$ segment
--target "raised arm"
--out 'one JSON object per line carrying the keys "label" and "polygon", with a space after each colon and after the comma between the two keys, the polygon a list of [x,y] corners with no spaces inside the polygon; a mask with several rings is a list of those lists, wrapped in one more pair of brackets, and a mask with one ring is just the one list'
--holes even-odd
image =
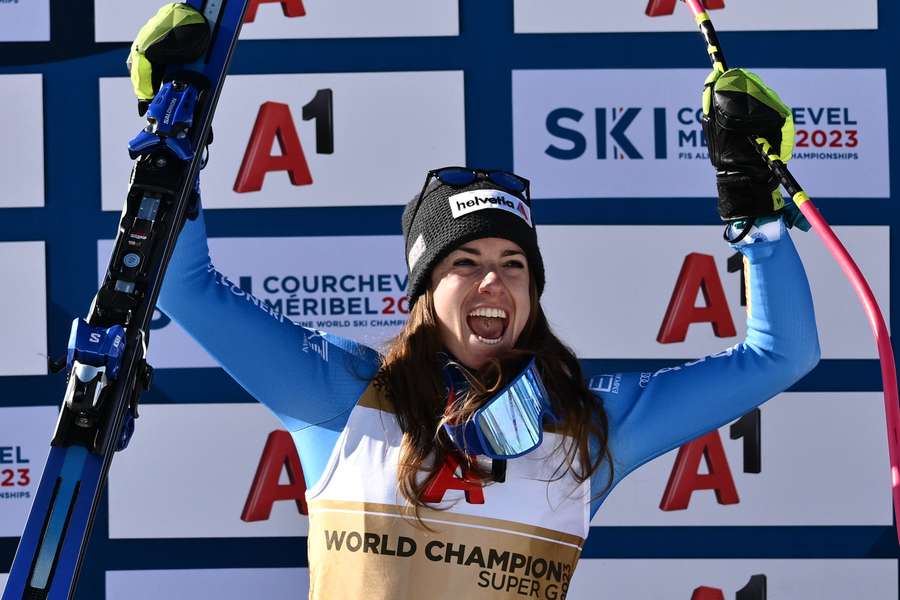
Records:
{"label": "raised arm", "polygon": [[[744,256],[748,295],[747,334],[745,341],[720,353],[676,367],[652,373],[613,374],[618,381],[609,392],[600,392],[610,421],[610,444],[616,482],[645,462],[738,417],[792,385],[819,361],[819,348],[811,296],[803,267],[787,232],[785,222],[808,230],[808,225],[792,204],[785,206],[777,181],[749,138],[764,142],[769,156],[785,162],[790,159],[794,134],[791,111],[756,75],[738,68],[724,72],[715,69],[707,80],[703,100],[703,125],[711,160],[716,170],[719,216],[728,223],[725,235]],[[607,481],[600,472],[593,478],[595,497]],[[602,499],[596,499],[593,507],[595,511]]]}
{"label": "raised arm", "polygon": [[[781,219],[752,230],[747,243],[737,246],[747,262],[748,290],[747,334],[744,341],[719,353],[679,366],[650,373],[622,373],[608,375],[619,381],[610,391],[599,393],[610,420],[610,435],[616,482],[642,464],[692,439],[732,421],[789,387],[815,366],[819,359],[819,348],[812,300],[803,267]],[[605,482],[596,476],[594,488],[599,491]]]}
{"label": "raised arm", "polygon": [[[183,328],[241,385],[253,396],[272,410],[297,441],[307,478],[312,479],[323,467],[331,448],[322,448],[322,439],[336,440],[346,421],[349,412],[375,372],[379,359],[374,351],[352,341],[298,326],[234,284],[211,265],[202,211],[197,219],[186,223],[169,266],[158,302],[158,307]],[[310,428],[332,433],[311,432],[307,435],[297,433]],[[313,439],[309,448],[304,448],[306,439]]]}
{"label": "raised arm", "polygon": [[[378,355],[370,349],[348,340],[300,327],[235,285],[213,267],[210,260],[202,212],[197,219],[186,223],[167,271],[157,306],[180,325],[214,357],[225,370],[254,397],[271,409],[293,435],[299,450],[308,484],[314,482],[322,471],[353,406],[368,384],[379,363]],[[140,114],[144,114],[160,83],[167,64],[186,64],[202,56],[210,41],[210,31],[204,16],[187,4],[172,3],[164,6],[141,28],[131,48],[127,62]]]}

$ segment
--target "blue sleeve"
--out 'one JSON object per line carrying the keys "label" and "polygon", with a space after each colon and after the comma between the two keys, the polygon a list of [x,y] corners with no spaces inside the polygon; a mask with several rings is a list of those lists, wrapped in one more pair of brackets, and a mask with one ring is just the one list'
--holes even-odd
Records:
{"label": "blue sleeve", "polygon": [[[652,459],[737,418],[789,387],[814,367],[819,359],[819,347],[812,300],[804,269],[782,221],[767,223],[765,235],[755,228],[747,243],[736,247],[744,256],[749,271],[747,333],[744,341],[719,353],[680,366],[649,373],[621,373],[593,377],[591,388],[602,399],[609,421],[609,437],[614,469],[613,486],[636,468]],[[610,491],[603,492],[609,480],[608,470],[604,468],[592,477],[592,515]]]}
{"label": "blue sleeve", "polygon": [[298,448],[307,483],[310,487],[318,480],[353,407],[378,369],[379,357],[373,350],[349,340],[299,326],[235,285],[213,267],[210,260],[202,212],[196,220],[187,222],[180,236],[168,268],[157,305],[190,335],[247,391],[271,410],[292,434]]}

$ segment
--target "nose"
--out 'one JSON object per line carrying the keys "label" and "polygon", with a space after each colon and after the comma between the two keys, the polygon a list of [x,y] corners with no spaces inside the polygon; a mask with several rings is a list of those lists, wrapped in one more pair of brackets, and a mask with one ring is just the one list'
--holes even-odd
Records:
{"label": "nose", "polygon": [[499,292],[501,288],[501,280],[495,269],[488,269],[479,283],[478,289],[479,293],[491,295]]}

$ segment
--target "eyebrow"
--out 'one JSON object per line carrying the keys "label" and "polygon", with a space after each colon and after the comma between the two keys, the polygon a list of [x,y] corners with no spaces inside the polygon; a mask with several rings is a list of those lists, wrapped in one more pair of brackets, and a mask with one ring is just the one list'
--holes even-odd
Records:
{"label": "eyebrow", "polygon": [[[473,255],[477,256],[481,256],[481,252],[474,248],[466,246],[461,246],[457,250]],[[502,252],[501,256],[505,257],[507,256],[518,255],[525,256],[524,252],[517,250],[512,249],[508,249]]]}

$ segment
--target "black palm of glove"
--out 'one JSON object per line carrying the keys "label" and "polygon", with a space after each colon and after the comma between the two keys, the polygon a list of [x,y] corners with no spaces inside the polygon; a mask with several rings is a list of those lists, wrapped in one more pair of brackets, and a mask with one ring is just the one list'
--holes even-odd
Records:
{"label": "black palm of glove", "polygon": [[204,16],[189,5],[173,3],[164,6],[142,27],[134,41],[126,63],[131,77],[133,88],[139,102],[138,111],[141,116],[145,113],[150,102],[162,83],[165,67],[171,64],[188,64],[200,58],[207,50],[210,40],[210,28]]}
{"label": "black palm of glove", "polygon": [[787,162],[791,156],[794,134],[792,114],[790,108],[754,74],[742,69],[732,69],[725,72],[715,71],[707,78],[703,99],[703,128],[708,144],[711,162],[717,170],[718,212],[723,221],[730,222],[775,214],[784,207],[784,201],[780,193],[778,180],[772,173],[754,145],[748,138],[752,137],[762,144],[770,158]]}

